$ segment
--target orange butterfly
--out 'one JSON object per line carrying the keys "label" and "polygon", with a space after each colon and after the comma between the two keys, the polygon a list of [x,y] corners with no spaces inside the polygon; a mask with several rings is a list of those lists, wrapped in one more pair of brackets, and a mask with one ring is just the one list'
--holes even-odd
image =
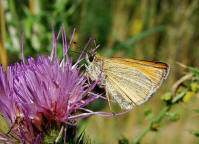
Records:
{"label": "orange butterfly", "polygon": [[108,58],[98,55],[96,52],[92,51],[86,54],[86,59],[88,64],[86,68],[87,73],[92,80],[96,81],[101,73],[101,81],[100,86],[105,88],[107,95],[109,94],[115,99],[122,109],[128,110],[133,108],[133,106],[142,104],[150,98],[155,91],[159,88],[163,81],[167,78],[169,71],[169,66],[165,63],[131,59],[125,58]]}

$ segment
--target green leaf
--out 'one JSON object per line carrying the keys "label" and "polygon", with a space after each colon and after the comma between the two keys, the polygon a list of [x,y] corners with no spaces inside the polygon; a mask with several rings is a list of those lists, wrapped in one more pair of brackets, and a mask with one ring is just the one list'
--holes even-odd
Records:
{"label": "green leaf", "polygon": [[155,117],[154,116],[151,110],[149,109],[145,111],[145,116],[150,120],[151,120]]}
{"label": "green leaf", "polygon": [[171,121],[175,121],[179,120],[180,116],[178,113],[174,112],[171,112],[167,113],[169,117],[169,118]]}
{"label": "green leaf", "polygon": [[198,137],[199,137],[199,130],[190,130],[189,132],[194,135]]}
{"label": "green leaf", "polygon": [[193,110],[199,114],[199,109],[198,109]]}
{"label": "green leaf", "polygon": [[173,104],[179,102],[181,99],[182,101],[182,99],[186,93],[186,89],[185,91],[183,91],[172,99],[172,102]]}
{"label": "green leaf", "polygon": [[191,67],[187,67],[188,71],[193,73],[194,75],[199,76],[199,69],[198,69]]}
{"label": "green leaf", "polygon": [[132,45],[136,42],[142,39],[143,39],[143,38],[158,32],[161,31],[165,30],[165,26],[162,25],[155,27],[148,30],[146,30],[134,36],[133,36],[126,41],[124,42],[119,42],[117,38],[115,38],[115,43],[113,48],[108,50],[108,52],[107,50],[105,56],[110,56],[115,52],[121,50],[126,51],[128,53],[130,51],[132,51],[136,48]]}
{"label": "green leaf", "polygon": [[[165,26],[161,25],[156,27],[155,27],[148,30],[142,32],[132,37],[125,42],[123,43],[127,46],[130,46],[134,44],[136,42],[144,38],[145,37],[158,32],[161,31],[165,30]],[[130,51],[130,48],[129,49]]]}

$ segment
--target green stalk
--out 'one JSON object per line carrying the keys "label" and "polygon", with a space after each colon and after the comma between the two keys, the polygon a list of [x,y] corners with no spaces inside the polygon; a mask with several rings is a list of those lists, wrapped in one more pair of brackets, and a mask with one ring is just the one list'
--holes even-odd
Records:
{"label": "green stalk", "polygon": [[165,117],[171,106],[172,105],[167,105],[167,106],[163,108],[156,118],[153,119],[150,123],[148,127],[133,141],[133,144],[139,144],[141,140],[147,133],[153,129],[153,125],[156,124],[157,124]]}

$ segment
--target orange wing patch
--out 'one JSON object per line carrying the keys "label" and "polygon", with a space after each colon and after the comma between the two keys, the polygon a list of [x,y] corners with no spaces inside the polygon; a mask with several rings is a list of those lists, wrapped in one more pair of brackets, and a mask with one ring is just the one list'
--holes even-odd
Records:
{"label": "orange wing patch", "polygon": [[168,69],[168,65],[166,63],[160,62],[149,61],[141,60],[132,59],[126,58],[109,58],[115,60],[119,60],[129,62],[140,64],[142,64],[146,66],[150,66],[164,69]]}
{"label": "orange wing patch", "polygon": [[165,63],[159,62],[155,62],[149,61],[139,60],[124,58],[110,58],[111,62],[114,62],[122,64],[135,68],[139,70],[145,74],[149,77],[150,77],[153,82],[155,87],[153,88],[158,88],[164,79],[166,79],[167,76],[169,72],[169,66]]}

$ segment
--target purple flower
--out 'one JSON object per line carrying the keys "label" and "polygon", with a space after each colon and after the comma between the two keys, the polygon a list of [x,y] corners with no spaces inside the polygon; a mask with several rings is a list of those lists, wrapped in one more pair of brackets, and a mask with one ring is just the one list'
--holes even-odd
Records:
{"label": "purple flower", "polygon": [[[67,45],[65,32],[64,28],[59,32],[62,33],[63,47],[63,58],[60,62],[56,57],[56,45],[59,34],[56,39],[54,31],[53,32],[53,48],[50,56],[41,57],[39,54],[36,61],[31,57],[25,60],[23,53],[23,45],[22,48],[22,53],[23,61],[20,63],[16,63],[12,66],[7,66],[7,73],[3,71],[3,66],[0,67],[0,110],[3,116],[6,120],[10,129],[9,133],[21,142],[30,143],[37,141],[38,144],[41,139],[41,135],[44,130],[45,124],[54,123],[59,124],[63,123],[73,125],[76,119],[89,116],[93,112],[89,112],[83,115],[74,117],[75,112],[100,96],[92,95],[86,99],[86,97],[96,84],[96,82],[89,86],[86,82],[87,78],[80,71],[78,64],[82,59],[83,52],[87,47],[90,41],[86,44],[83,50],[75,64],[73,64],[73,60],[68,57],[67,53],[71,45],[74,34],[74,31],[69,43]],[[0,134],[0,141],[7,142],[11,142],[10,138]],[[73,120],[73,122],[69,122],[69,120]]]}
{"label": "purple flower", "polygon": [[[94,88],[98,81],[91,84],[87,84],[87,77],[82,73],[80,71],[81,66],[77,66],[82,59],[83,54],[91,39],[87,43],[84,47],[79,57],[75,63],[69,58],[67,53],[72,43],[75,30],[73,33],[69,43],[67,43],[64,27],[63,26],[56,38],[55,34],[53,29],[53,47],[50,56],[43,57],[39,54],[36,61],[31,57],[25,60],[23,53],[23,44],[22,47],[22,60],[20,63],[16,63],[12,66],[7,66],[7,72],[4,72],[2,66],[0,66],[0,110],[3,116],[9,125],[10,131],[6,134],[0,134],[0,142],[40,143],[43,134],[47,128],[48,125],[53,125],[58,126],[63,125],[60,132],[63,130],[63,126],[68,125],[75,125],[76,120],[80,118],[84,118],[94,114],[105,116],[112,116],[114,115],[104,112],[94,112],[88,109],[84,108],[87,104],[102,96],[94,94],[90,91]],[[61,33],[63,44],[63,57],[61,61],[56,58],[57,49],[56,44]],[[78,110],[84,111],[81,114],[75,114]],[[13,141],[8,135],[8,134],[15,138]]]}

